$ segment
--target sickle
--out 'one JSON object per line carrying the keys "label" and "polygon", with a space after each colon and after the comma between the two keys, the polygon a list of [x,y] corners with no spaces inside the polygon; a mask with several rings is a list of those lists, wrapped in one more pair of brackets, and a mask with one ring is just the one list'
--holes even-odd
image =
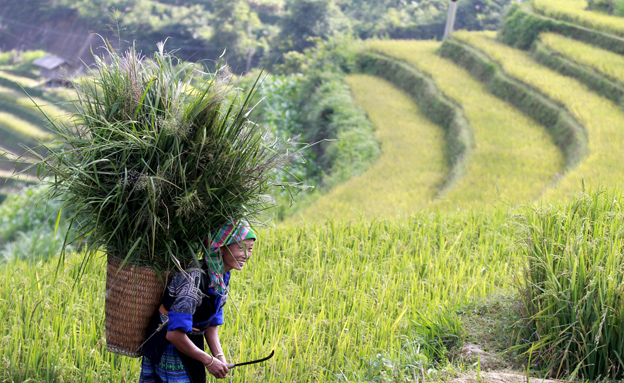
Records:
{"label": "sickle", "polygon": [[241,363],[234,364],[230,363],[227,364],[228,369],[232,369],[232,368],[240,366],[247,365],[264,362],[264,361],[268,360],[273,357],[274,353],[274,349],[267,357],[260,359],[252,361]]}

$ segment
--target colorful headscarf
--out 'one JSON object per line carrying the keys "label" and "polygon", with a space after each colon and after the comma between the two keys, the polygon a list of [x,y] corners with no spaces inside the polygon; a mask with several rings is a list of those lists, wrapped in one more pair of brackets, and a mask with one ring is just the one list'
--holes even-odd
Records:
{"label": "colorful headscarf", "polygon": [[242,241],[245,239],[256,239],[255,235],[251,229],[248,222],[241,220],[240,222],[225,224],[206,241],[206,245],[209,250],[209,254],[205,258],[208,269],[209,277],[214,289],[217,293],[222,294],[227,290],[223,279],[224,269],[223,259],[219,249],[223,246],[225,246]]}

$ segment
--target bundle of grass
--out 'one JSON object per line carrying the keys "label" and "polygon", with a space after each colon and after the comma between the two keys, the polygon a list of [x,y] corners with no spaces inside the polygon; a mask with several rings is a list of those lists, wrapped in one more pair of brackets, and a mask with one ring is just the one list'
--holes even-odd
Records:
{"label": "bundle of grass", "polygon": [[[191,265],[202,255],[206,238],[224,223],[244,219],[253,221],[272,204],[270,194],[272,187],[289,187],[270,179],[274,169],[284,167],[293,152],[293,142],[278,142],[258,125],[249,120],[251,94],[242,94],[228,83],[229,77],[222,69],[212,73],[200,71],[196,64],[183,64],[164,50],[164,44],[160,44],[152,60],[148,60],[131,50],[121,55],[110,49],[106,57],[97,58],[93,74],[77,84],[78,93],[77,112],[71,126],[50,119],[51,128],[58,134],[58,142],[49,146],[50,156],[38,156],[39,176],[51,180],[50,197],[62,200],[74,212],[70,220],[72,239],[65,241],[86,243],[88,258],[101,248],[108,254],[107,309],[107,338],[109,350],[136,357],[143,335],[131,342],[126,340],[146,327],[149,318],[159,303],[163,287],[163,273]],[[118,345],[111,341],[113,331],[128,329],[115,338],[123,338]]]}
{"label": "bundle of grass", "polygon": [[624,244],[622,240],[624,220],[623,197],[617,192],[596,192],[578,195],[574,202],[565,207],[549,206],[530,210],[526,222],[527,235],[528,262],[524,278],[518,281],[527,325],[519,344],[527,348],[526,355],[530,355],[531,367],[542,369],[555,378],[567,378],[571,381],[579,378],[591,381],[606,379],[620,380],[624,378],[624,266]]}

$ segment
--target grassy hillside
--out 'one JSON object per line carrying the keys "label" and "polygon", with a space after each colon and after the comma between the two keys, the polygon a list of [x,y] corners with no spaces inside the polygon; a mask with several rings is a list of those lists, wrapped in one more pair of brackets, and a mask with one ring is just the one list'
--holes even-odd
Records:
{"label": "grassy hillside", "polygon": [[417,211],[423,208],[436,197],[449,171],[443,130],[425,118],[410,98],[387,82],[371,76],[361,75],[354,75],[347,78],[347,82],[353,93],[356,103],[367,112],[376,129],[378,137],[382,140],[382,155],[367,172],[338,186],[315,202],[312,207],[304,211],[301,216],[307,220],[330,217],[338,219],[349,219],[360,215],[371,216]]}
{"label": "grassy hillside", "polygon": [[371,49],[403,60],[431,76],[441,90],[462,107],[473,129],[475,147],[466,162],[465,176],[437,203],[452,208],[464,208],[477,205],[482,206],[501,200],[517,203],[535,200],[554,182],[557,173],[563,170],[563,157],[544,129],[509,105],[491,95],[484,86],[463,69],[434,53],[440,44],[435,42],[399,41],[379,41],[369,43]]}
{"label": "grassy hillside", "polygon": [[558,183],[557,188],[547,192],[547,198],[564,198],[567,193],[579,190],[581,181],[595,185],[622,185],[624,181],[624,165],[619,159],[624,153],[624,136],[621,131],[624,124],[624,111],[616,104],[593,93],[582,84],[575,80],[561,75],[535,62],[528,53],[513,49],[492,39],[488,36],[478,33],[462,33],[454,36],[477,48],[500,64],[509,75],[534,87],[566,107],[587,130],[589,141],[589,153],[579,166],[565,175]]}

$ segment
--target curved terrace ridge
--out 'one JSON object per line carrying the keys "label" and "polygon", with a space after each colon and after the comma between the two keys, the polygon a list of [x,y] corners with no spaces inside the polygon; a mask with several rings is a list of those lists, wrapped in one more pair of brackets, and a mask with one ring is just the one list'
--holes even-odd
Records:
{"label": "curved terrace ridge", "polygon": [[588,149],[587,134],[584,127],[563,107],[537,89],[507,75],[501,67],[482,52],[463,41],[470,34],[466,33],[456,33],[457,38],[447,40],[443,43],[439,53],[443,57],[447,58],[466,69],[476,78],[485,84],[490,92],[500,99],[513,105],[535,121],[544,126],[565,158],[565,170],[569,170],[575,167],[587,153]]}
{"label": "curved terrace ridge", "polygon": [[431,77],[439,89],[456,104],[460,105],[473,131],[475,144],[468,161],[465,162],[465,173],[453,188],[449,190],[434,203],[432,207],[463,209],[471,206],[488,207],[502,200],[512,203],[520,203],[537,199],[551,186],[557,175],[564,168],[565,158],[542,127],[506,102],[494,96],[486,89],[484,84],[475,79],[463,68],[437,54],[441,43],[432,41],[394,41],[380,40],[367,43],[369,49],[402,61]]}

